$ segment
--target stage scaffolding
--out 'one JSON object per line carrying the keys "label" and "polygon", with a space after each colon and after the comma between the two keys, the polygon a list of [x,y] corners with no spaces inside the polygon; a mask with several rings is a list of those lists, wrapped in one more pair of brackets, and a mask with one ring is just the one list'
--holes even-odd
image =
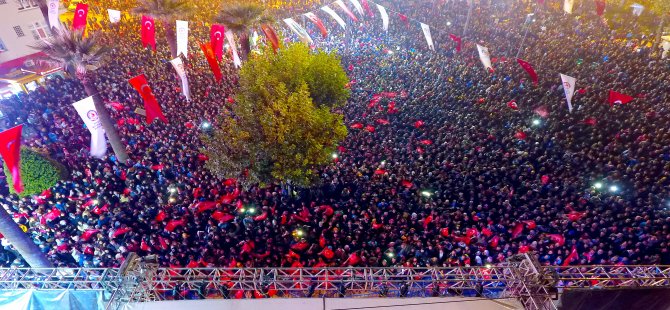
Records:
{"label": "stage scaffolding", "polygon": [[670,266],[596,266],[540,267],[529,257],[524,255],[503,264],[481,267],[415,268],[192,268],[160,268],[155,264],[144,262],[139,258],[120,269],[0,269],[0,290],[104,290],[109,297],[107,309],[122,309],[126,303],[181,299],[230,298],[297,298],[316,297],[345,298],[368,297],[422,297],[445,296],[479,297],[497,299],[518,298],[526,309],[557,309],[553,302],[562,290],[575,288],[670,287]]}

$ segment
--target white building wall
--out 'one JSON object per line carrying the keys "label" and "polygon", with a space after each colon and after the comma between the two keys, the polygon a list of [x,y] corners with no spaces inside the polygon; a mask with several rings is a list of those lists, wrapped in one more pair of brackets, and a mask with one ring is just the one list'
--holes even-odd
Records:
{"label": "white building wall", "polygon": [[0,63],[2,63],[36,53],[37,51],[29,47],[29,45],[35,45],[38,40],[46,37],[49,33],[47,24],[37,4],[39,0],[0,0]]}

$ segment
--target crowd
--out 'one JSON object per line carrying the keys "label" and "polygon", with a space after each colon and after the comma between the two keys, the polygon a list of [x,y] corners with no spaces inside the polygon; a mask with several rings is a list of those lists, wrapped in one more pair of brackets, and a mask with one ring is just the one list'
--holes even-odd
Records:
{"label": "crowd", "polygon": [[[383,31],[377,11],[343,34],[336,24],[321,17],[332,32],[328,39],[317,38],[317,30],[308,25],[318,48],[337,50],[350,77],[351,99],[341,111],[350,131],[332,163],[321,169],[321,185],[307,190],[277,186],[242,188],[235,180],[218,178],[204,169],[201,123],[210,122],[214,131],[230,109],[236,84],[236,70],[228,59],[221,62],[225,80],[217,84],[193,39],[186,67],[193,100],[183,99],[164,44],[156,54],[142,49],[136,25],[126,22],[107,28],[104,41],[114,49],[108,63],[94,73],[95,85],[107,104],[131,159],[122,165],[111,154],[102,161],[88,156],[88,132],[70,104],[85,97],[82,85],[69,78],[54,78],[35,92],[2,102],[10,124],[25,123],[25,145],[45,150],[70,170],[70,177],[41,194],[23,199],[4,193],[0,200],[54,263],[60,266],[117,267],[128,253],[156,254],[162,267],[241,266],[479,266],[498,263],[517,253],[534,253],[542,264],[670,264],[670,127],[670,62],[658,58],[651,39],[635,26],[635,20],[621,16],[605,21],[585,9],[578,19],[548,5],[535,8],[534,22],[524,23],[529,5],[506,0],[480,4],[472,13],[462,51],[457,53],[448,33],[462,33],[468,11],[464,1],[384,1],[392,16],[389,32]],[[126,80],[144,72],[170,123],[147,123],[134,110],[143,104]],[[578,78],[573,113],[567,111],[559,72]],[[533,64],[541,79],[535,86],[514,59],[523,39],[520,57]],[[490,48],[495,70],[487,73],[478,60],[475,42]],[[633,103],[611,106],[605,102],[610,88],[635,96]],[[24,264],[4,239],[0,257],[1,266]],[[429,51],[416,19],[430,25],[436,50]],[[205,25],[193,25],[190,36],[203,40],[209,36]],[[410,19],[407,27],[394,12],[402,12]],[[507,106],[513,99],[519,108]]]}

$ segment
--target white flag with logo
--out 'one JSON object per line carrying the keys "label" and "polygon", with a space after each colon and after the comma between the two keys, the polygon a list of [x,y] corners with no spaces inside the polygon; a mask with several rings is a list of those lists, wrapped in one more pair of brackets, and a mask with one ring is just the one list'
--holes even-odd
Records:
{"label": "white flag with logo", "polygon": [[563,74],[560,74],[565,94],[567,100],[567,104],[569,109],[569,112],[571,112],[573,108],[572,107],[571,101],[573,97],[575,90],[576,79],[573,77],[568,76]]}
{"label": "white flag with logo", "polygon": [[[634,10],[632,11],[634,15],[639,16],[641,15],[644,9],[644,6],[638,3],[635,3],[630,7]],[[656,0],[659,1],[661,0]]]}
{"label": "white flag with logo", "polygon": [[233,58],[234,65],[238,68],[241,67],[241,61],[238,54],[236,45],[233,34],[230,30],[229,30],[225,32],[225,36],[227,40],[228,44],[232,50]]}
{"label": "white flag with logo", "polygon": [[574,2],[574,0],[564,0],[564,4],[563,8],[566,13],[571,14],[572,14],[573,10]]}
{"label": "white flag with logo", "polygon": [[313,43],[313,41],[305,29],[294,20],[291,18],[285,18],[284,21],[292,31],[298,35],[299,39],[304,43],[309,45]]}
{"label": "white flag with logo", "polygon": [[89,130],[91,134],[91,143],[90,152],[91,156],[99,158],[104,157],[106,150],[106,146],[105,133],[92,97],[88,97],[77,102],[73,103],[73,105]]}
{"label": "white flag with logo", "polygon": [[49,23],[50,27],[58,29],[62,28],[59,19],[59,0],[48,0],[48,15]]}
{"label": "white flag with logo", "polygon": [[327,5],[325,6],[320,9],[327,13],[344,29],[346,29],[345,23],[343,19],[333,10],[328,6]]}
{"label": "white flag with logo", "polygon": [[108,12],[109,18],[111,23],[118,23],[121,19],[121,12],[117,10],[109,9],[108,8]]}
{"label": "white flag with logo", "polygon": [[490,54],[487,48],[478,44],[477,43],[477,48],[479,55],[480,59],[482,63],[486,69],[491,70],[493,69],[490,58]]}
{"label": "white flag with logo", "polygon": [[186,73],[185,72],[184,65],[182,59],[179,57],[175,58],[170,61],[175,70],[180,78],[182,86],[182,92],[185,97],[186,97],[187,101],[190,101],[190,91]]}
{"label": "white flag with logo", "polygon": [[376,4],[382,18],[383,24],[383,29],[386,31],[388,31],[389,23],[389,17],[385,9],[385,8],[378,4]]}
{"label": "white flag with logo", "polygon": [[362,16],[364,16],[364,12],[362,7],[359,1],[357,0],[350,0],[350,1],[358,13]]}
{"label": "white flag with logo", "polygon": [[176,19],[177,51],[177,55],[182,54],[187,58],[188,34],[189,30],[187,21],[177,20]]}
{"label": "white flag with logo", "polygon": [[435,50],[431,34],[429,25],[422,23],[420,23],[427,42],[430,50]]}

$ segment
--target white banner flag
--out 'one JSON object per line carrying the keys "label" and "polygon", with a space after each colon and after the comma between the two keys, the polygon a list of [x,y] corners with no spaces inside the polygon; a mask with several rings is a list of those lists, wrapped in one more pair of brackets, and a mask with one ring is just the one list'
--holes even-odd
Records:
{"label": "white banner flag", "polygon": [[389,23],[389,17],[385,9],[385,8],[378,4],[376,4],[382,18],[383,24],[383,29],[386,31],[388,31]]}
{"label": "white banner flag", "polygon": [[190,101],[190,91],[186,73],[185,72],[184,65],[181,58],[177,57],[178,58],[173,59],[170,61],[178,75],[179,75],[182,85],[182,92],[185,97],[186,97],[187,101]]}
{"label": "white banner flag", "polygon": [[238,68],[242,67],[241,66],[241,61],[238,54],[236,45],[233,34],[230,30],[229,30],[225,32],[225,36],[227,40],[228,44],[232,50],[233,58],[234,65]]}
{"label": "white banner flag", "polygon": [[478,44],[477,43],[477,48],[479,55],[481,61],[485,68],[489,70],[493,69],[490,58],[490,54],[487,48]]}
{"label": "white banner flag", "polygon": [[49,24],[51,28],[61,29],[61,25],[59,19],[59,0],[48,0],[48,14]]}
{"label": "white banner flag", "polygon": [[362,7],[359,1],[357,0],[350,0],[350,1],[355,8],[358,13],[362,16],[364,16],[365,15]]}
{"label": "white banner flag", "polygon": [[189,30],[187,21],[177,20],[176,19],[177,51],[177,55],[182,54],[187,58],[188,34]]}
{"label": "white banner flag", "polygon": [[430,50],[435,50],[432,38],[430,31],[430,27],[426,24],[422,23],[420,23],[427,42]]}
{"label": "white banner flag", "polygon": [[641,15],[645,7],[642,5],[638,3],[635,3],[630,7],[634,10],[632,11],[634,15],[639,16]]}
{"label": "white banner flag", "polygon": [[564,4],[563,8],[566,13],[571,14],[572,14],[573,10],[574,2],[574,0],[564,0]]}
{"label": "white banner flag", "polygon": [[328,6],[327,5],[325,6],[320,9],[327,13],[344,29],[346,29],[345,23],[343,19],[333,10]]}
{"label": "white banner flag", "polygon": [[117,10],[109,9],[108,8],[108,12],[109,18],[111,23],[118,23],[121,19],[121,12]]}
{"label": "white banner flag", "polygon": [[567,101],[569,112],[571,112],[573,108],[572,107],[571,101],[575,91],[576,79],[573,77],[568,76],[563,74],[560,74],[565,94]]}
{"label": "white banner flag", "polygon": [[294,20],[291,18],[287,18],[283,20],[293,32],[296,33],[302,42],[309,45],[313,43],[313,41],[305,29],[301,26]]}
{"label": "white banner flag", "polygon": [[91,134],[91,143],[90,152],[91,156],[99,158],[104,157],[106,149],[105,133],[100,120],[99,115],[95,107],[94,102],[92,97],[88,97],[77,102],[73,103],[73,105],[89,130]]}

